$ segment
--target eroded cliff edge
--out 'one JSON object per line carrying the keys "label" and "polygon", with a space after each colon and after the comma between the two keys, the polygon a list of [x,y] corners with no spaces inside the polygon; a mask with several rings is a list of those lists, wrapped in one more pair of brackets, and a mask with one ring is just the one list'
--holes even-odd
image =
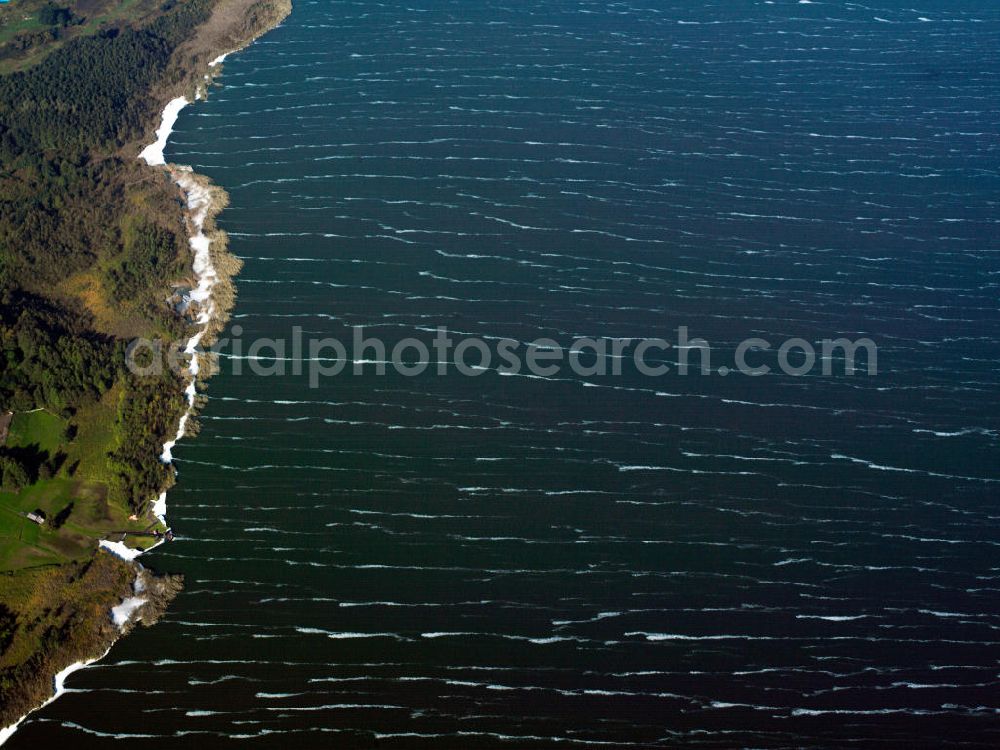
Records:
{"label": "eroded cliff edge", "polygon": [[[141,334],[183,341],[202,328],[204,345],[223,327],[236,296],[230,279],[239,268],[213,218],[227,203],[225,192],[191,171],[179,182],[176,166],[152,167],[136,159],[143,146],[153,140],[164,104],[179,96],[193,100],[206,96],[220,56],[238,50],[278,24],[291,12],[290,0],[184,0],[148,9],[140,1],[135,17],[101,27],[95,36],[62,44],[33,68],[0,77],[0,203],[15,208],[0,225],[0,291],[4,303],[0,334],[9,365],[0,371],[0,411],[11,412],[24,442],[56,430],[49,444],[0,445],[0,459],[24,462],[0,477],[0,511],[11,518],[0,551],[0,724],[7,727],[0,742],[25,714],[50,700],[66,669],[98,659],[138,623],[153,625],[182,586],[180,576],[156,575],[134,562],[99,549],[97,542],[126,530],[151,529],[158,524],[157,501],[172,482],[172,471],[160,461],[162,444],[173,436],[182,417],[202,402],[185,399],[186,374],[169,373],[145,381],[123,368],[127,340]],[[195,310],[179,311],[174,299],[193,277],[191,237],[197,230],[207,234],[216,273],[209,320],[199,320]],[[112,363],[76,391],[40,383],[43,373],[74,367],[65,381],[109,358]],[[56,87],[74,84],[48,70],[65,70],[67,61],[77,63],[90,91],[77,102]],[[50,504],[47,524],[36,529],[22,508]],[[192,186],[211,198],[200,220],[191,214]],[[14,218],[43,227],[50,243],[22,233]],[[30,190],[53,195],[49,203],[25,205]],[[133,77],[112,69],[118,58],[137,67]],[[145,85],[139,92],[127,90],[137,79]],[[25,342],[27,330],[42,342]],[[200,367],[199,381],[212,371]]]}

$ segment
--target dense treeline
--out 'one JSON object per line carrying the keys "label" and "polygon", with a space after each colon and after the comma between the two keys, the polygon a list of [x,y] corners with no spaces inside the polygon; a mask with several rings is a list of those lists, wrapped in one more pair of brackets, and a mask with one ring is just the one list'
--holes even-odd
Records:
{"label": "dense treeline", "polygon": [[29,70],[11,74],[0,79],[0,121],[6,124],[5,142],[19,152],[58,149],[64,154],[124,145],[142,134],[143,126],[156,106],[151,94],[156,84],[161,83],[173,52],[194,26],[206,19],[211,7],[209,0],[190,0],[183,4],[176,4],[145,28],[108,29],[94,36],[77,39],[50,54],[44,61]]}
{"label": "dense treeline", "polygon": [[107,272],[112,297],[119,303],[134,299],[172,270],[178,252],[176,235],[154,224],[140,221],[127,221],[123,236],[123,250]]}
{"label": "dense treeline", "polygon": [[82,39],[51,54],[44,62],[28,71],[7,76],[0,85],[0,99],[4,107],[0,114],[23,149],[51,149],[69,146],[83,149],[124,141],[119,135],[134,135],[141,125],[142,114],[149,108],[147,90],[168,62],[171,49],[162,39],[147,33],[128,30],[122,32],[113,31]]}
{"label": "dense treeline", "polygon": [[167,369],[162,377],[132,378],[119,406],[118,417],[119,433],[125,437],[110,457],[121,483],[121,489],[133,509],[141,512],[171,478],[171,468],[155,459],[161,454],[163,439],[175,428],[178,412],[184,407],[179,382]]}
{"label": "dense treeline", "polygon": [[[123,197],[115,160],[90,163],[82,159],[42,158],[22,153],[16,175],[0,175],[0,273],[28,288],[35,289],[53,285],[70,274],[85,270],[95,263],[98,250],[113,249],[118,242],[115,212]],[[0,154],[3,166],[15,163],[15,158],[8,161],[7,154]]]}
{"label": "dense treeline", "polygon": [[[126,372],[124,352],[126,342],[113,336],[177,334],[184,325],[168,302],[170,281],[183,276],[190,260],[179,217],[179,197],[166,176],[150,173],[120,147],[138,142],[157,118],[163,94],[183,73],[173,53],[210,14],[215,0],[168,0],[148,23],[105,29],[93,36],[70,39],[31,68],[0,77],[0,407],[20,411],[41,408],[68,417],[118,384],[121,397],[108,461],[120,481],[117,490],[137,510],[144,508],[169,479],[169,469],[156,461],[163,439],[173,431],[183,406],[181,382],[173,375],[143,379]],[[35,480],[30,466],[7,454],[2,467],[8,486],[22,486]],[[72,22],[73,17],[54,4],[43,11],[54,26]]]}
{"label": "dense treeline", "polygon": [[8,289],[0,292],[0,402],[16,412],[42,408],[69,416],[75,405],[98,398],[121,376],[124,363],[123,344],[96,335],[76,332],[68,315],[37,298]]}
{"label": "dense treeline", "polygon": [[37,15],[39,22],[47,26],[67,26],[74,22],[80,22],[82,19],[75,17],[70,8],[60,7],[53,4],[49,4],[42,7],[39,11]]}
{"label": "dense treeline", "polygon": [[30,466],[17,455],[11,455],[0,448],[0,488],[16,492],[31,483],[33,479]]}

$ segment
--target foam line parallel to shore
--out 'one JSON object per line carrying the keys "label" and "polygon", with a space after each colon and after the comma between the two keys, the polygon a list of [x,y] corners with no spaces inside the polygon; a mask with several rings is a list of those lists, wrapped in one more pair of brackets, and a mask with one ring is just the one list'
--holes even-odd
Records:
{"label": "foam line parallel to shore", "polygon": [[[187,406],[180,418],[174,436],[165,441],[159,459],[167,465],[173,462],[172,449],[186,434],[190,420],[196,410],[197,382],[202,369],[199,360],[199,344],[223,322],[227,311],[216,300],[214,292],[220,280],[220,274],[213,260],[213,238],[206,234],[206,223],[220,211],[228,198],[223,191],[211,185],[208,179],[194,173],[191,167],[180,165],[167,165],[164,152],[180,112],[191,102],[184,96],[171,100],[163,110],[155,141],[144,148],[139,155],[149,166],[166,168],[185,196],[187,217],[191,231],[189,245],[193,255],[192,270],[196,284],[186,296],[186,301],[197,312],[194,319],[197,329],[185,344],[184,353],[190,358],[186,374],[188,380],[184,393]],[[150,509],[159,522],[166,525],[167,493],[164,489]],[[211,74],[232,52],[226,52],[216,57],[209,63],[210,73],[204,77],[210,80]]]}
{"label": "foam line parallel to shore", "polygon": [[23,716],[14,723],[6,727],[0,728],[0,745],[4,744],[16,731],[20,724],[32,713],[41,709],[55,701],[66,692],[65,681],[71,674],[99,661],[105,657],[110,651],[110,646],[103,654],[93,659],[77,662],[67,667],[55,675],[53,679],[54,687],[53,695],[36,708]]}
{"label": "foam line parallel to shore", "polygon": [[161,123],[156,132],[157,139],[145,147],[138,157],[151,166],[159,166],[165,164],[164,150],[181,111],[189,102],[187,98],[182,96],[171,100],[166,106],[161,117]]}
{"label": "foam line parallel to shore", "polygon": [[[167,463],[172,462],[171,447],[184,435],[187,423],[195,408],[196,382],[199,371],[197,346],[213,324],[215,309],[212,291],[218,278],[210,256],[211,242],[204,232],[205,221],[211,207],[211,194],[207,187],[197,185],[191,169],[172,169],[171,175],[180,174],[175,180],[187,196],[188,218],[194,231],[189,241],[194,254],[193,271],[198,282],[191,294],[191,300],[198,303],[197,330],[189,339],[185,351],[192,356],[188,369],[190,379],[185,391],[188,406],[180,419],[175,438],[165,443],[160,459]],[[165,167],[164,150],[180,112],[189,102],[184,96],[169,101],[163,112],[156,140],[143,149],[139,157],[152,167]],[[65,692],[64,681],[73,673],[103,658],[110,652],[111,646],[96,659],[76,662],[54,676],[54,692],[45,702],[7,727],[0,728],[0,745],[4,744],[14,733],[27,716],[53,702]],[[122,542],[102,540],[97,547],[137,566],[137,579],[142,568],[135,560],[151,548],[145,550],[129,547]],[[126,597],[123,602],[110,610],[109,616],[120,628],[127,624],[138,605],[135,597]],[[152,508],[153,515],[162,523],[166,525],[166,491],[162,491]]]}
{"label": "foam line parallel to shore", "polygon": [[[191,101],[183,95],[168,101],[162,113],[155,140],[143,148],[138,157],[151,167],[167,169],[186,197],[186,216],[193,230],[189,242],[194,255],[192,271],[198,282],[190,294],[190,301],[197,303],[196,331],[188,340],[185,350],[191,357],[188,369],[189,380],[185,390],[187,406],[179,421],[175,437],[165,442],[159,459],[168,464],[172,461],[172,448],[185,434],[191,417],[196,409],[197,380],[202,374],[197,350],[199,345],[216,334],[225,322],[234,297],[229,279],[240,267],[235,257],[226,261],[221,269],[215,259],[227,256],[213,244],[225,244],[224,235],[205,230],[229,201],[226,193],[188,167],[167,167],[164,152],[180,113]],[[95,658],[73,663],[53,676],[53,695],[6,727],[0,727],[0,746],[9,739],[27,717],[58,699],[66,691],[65,681],[72,674],[104,658],[111,650],[113,641],[104,652]],[[281,23],[291,10],[290,0],[274,0],[275,16],[243,43],[211,60],[203,80],[210,82],[218,67],[230,55],[250,45],[260,36]],[[138,597],[127,597],[107,614],[119,628],[125,628],[139,608]],[[143,567],[134,559],[160,545],[162,541],[144,550],[134,550],[121,543],[102,542],[98,546],[133,563],[139,576]],[[166,526],[166,490],[162,490],[150,512]],[[194,100],[202,98],[196,87]],[[223,293],[221,302],[218,293],[221,289]]]}

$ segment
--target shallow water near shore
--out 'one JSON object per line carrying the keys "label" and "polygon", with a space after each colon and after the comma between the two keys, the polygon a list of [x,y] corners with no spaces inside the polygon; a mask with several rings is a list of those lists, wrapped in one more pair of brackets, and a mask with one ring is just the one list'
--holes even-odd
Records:
{"label": "shallow water near shore", "polygon": [[99,664],[71,675],[62,698],[29,717],[5,747],[104,747],[135,739],[152,748],[253,737],[254,746],[446,747],[621,746],[796,747],[879,741],[884,747],[996,745],[998,733],[1000,439],[996,109],[1000,12],[987,2],[936,3],[920,11],[839,3],[612,4],[565,0],[541,5],[429,3],[409,10],[365,3],[301,2],[283,26],[225,62],[220,89],[180,114],[165,157],[211,177],[232,199],[219,221],[244,264],[233,320],[243,337],[350,337],[352,325],[391,344],[411,336],[429,341],[436,327],[485,338],[666,337],[682,325],[713,344],[714,365],[728,365],[739,340],[871,336],[880,346],[877,377],[640,375],[529,377],[343,374],[310,389],[307,376],[234,376],[230,359],[211,382],[200,434],[173,448],[180,483],[170,491],[170,522],[180,538],[143,561],[188,582],[161,623],[125,638]]}

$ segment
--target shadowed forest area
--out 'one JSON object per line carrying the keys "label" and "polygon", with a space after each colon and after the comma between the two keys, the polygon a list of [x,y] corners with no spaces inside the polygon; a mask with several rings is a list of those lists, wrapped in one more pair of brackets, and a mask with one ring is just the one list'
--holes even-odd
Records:
{"label": "shadowed forest area", "polygon": [[166,173],[142,165],[135,157],[157,119],[165,95],[185,79],[176,51],[209,16],[214,0],[171,0],[163,4],[86,0],[61,6],[27,2],[4,8],[0,30],[0,199],[0,410],[6,424],[0,449],[0,724],[15,719],[51,692],[51,674],[73,661],[96,656],[117,634],[106,612],[130,590],[133,567],[97,550],[97,541],[113,529],[145,530],[158,522],[149,514],[150,503],[171,480],[170,468],[156,460],[165,436],[173,431],[184,405],[181,380],[170,372],[140,378],[126,371],[124,352],[129,339],[140,336],[180,339],[190,324],[175,311],[175,288],[189,283],[190,258],[181,196]]}
{"label": "shadowed forest area", "polygon": [[[182,378],[169,369],[145,376],[131,373],[124,362],[128,342],[139,337],[174,342],[188,339],[194,326],[177,302],[194,284],[185,197],[168,170],[149,168],[137,155],[151,139],[166,101],[199,88],[205,94],[207,60],[241,46],[285,17],[291,6],[278,0],[75,0],[56,3],[24,0],[0,6],[0,726],[8,725],[51,695],[53,674],[72,663],[97,658],[125,631],[110,621],[110,607],[129,594],[139,567],[98,550],[98,540],[128,535],[131,548],[153,545],[164,525],[152,512],[153,501],[174,480],[171,468],[157,459],[187,405]],[[180,587],[179,578],[145,573],[147,603],[135,618],[151,625]]]}
{"label": "shadowed forest area", "polygon": [[[183,284],[191,263],[178,193],[166,175],[143,167],[133,155],[162,104],[160,90],[176,83],[183,75],[172,61],[176,50],[208,16],[213,4],[207,0],[165,3],[143,18],[72,39],[29,68],[0,76],[0,407],[13,413],[15,427],[23,414],[43,410],[61,423],[58,445],[45,447],[28,432],[19,445],[0,446],[0,503],[21,514],[26,498],[46,511],[68,507],[82,493],[104,498],[115,524],[134,513],[141,518],[150,500],[169,480],[168,468],[151,459],[182,408],[181,383],[173,374],[137,378],[123,367],[126,342],[136,336],[180,338],[187,325],[171,304],[175,284]],[[8,568],[50,561],[53,544],[41,544],[44,551],[10,550],[9,535],[2,560]],[[50,20],[81,17],[87,2],[56,13],[47,5],[39,11]],[[61,531],[47,527],[41,536]]]}

